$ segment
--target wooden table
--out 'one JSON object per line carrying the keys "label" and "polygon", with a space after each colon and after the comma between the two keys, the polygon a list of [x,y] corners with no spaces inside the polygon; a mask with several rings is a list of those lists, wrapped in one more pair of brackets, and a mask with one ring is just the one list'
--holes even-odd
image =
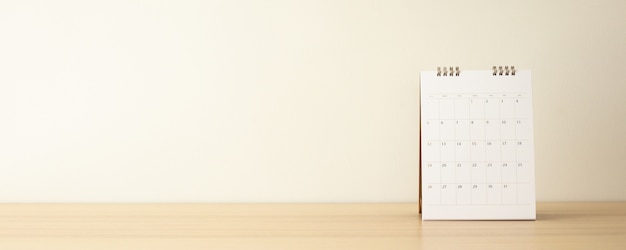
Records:
{"label": "wooden table", "polygon": [[626,202],[610,203],[538,203],[538,221],[421,221],[417,204],[4,204],[0,205],[0,249],[274,249],[420,249],[563,249],[626,249]]}

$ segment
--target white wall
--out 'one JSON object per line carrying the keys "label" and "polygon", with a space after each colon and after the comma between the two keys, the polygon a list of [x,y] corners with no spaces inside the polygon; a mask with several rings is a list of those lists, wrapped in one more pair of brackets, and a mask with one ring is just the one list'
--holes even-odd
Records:
{"label": "white wall", "polygon": [[626,80],[626,1],[611,1],[330,1],[79,1],[62,0],[56,1],[0,1],[0,202],[341,202],[418,201],[419,72],[447,65],[470,69],[488,69],[493,65],[512,65],[533,71],[538,200],[626,200],[626,169],[623,158],[626,148]]}

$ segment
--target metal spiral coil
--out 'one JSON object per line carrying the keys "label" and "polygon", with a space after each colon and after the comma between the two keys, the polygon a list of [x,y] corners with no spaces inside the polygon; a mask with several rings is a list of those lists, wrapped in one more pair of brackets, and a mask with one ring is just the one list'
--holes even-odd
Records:
{"label": "metal spiral coil", "polygon": [[457,67],[453,67],[451,66],[449,67],[437,67],[437,76],[458,76],[460,75],[460,71],[458,65]]}
{"label": "metal spiral coil", "polygon": [[493,66],[492,69],[492,75],[495,76],[513,76],[516,74],[516,70],[514,66]]}

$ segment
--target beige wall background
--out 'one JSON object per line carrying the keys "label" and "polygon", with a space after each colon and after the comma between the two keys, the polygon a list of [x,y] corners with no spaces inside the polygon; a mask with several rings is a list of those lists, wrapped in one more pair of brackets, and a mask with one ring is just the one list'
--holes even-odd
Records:
{"label": "beige wall background", "polygon": [[537,197],[539,201],[602,200],[626,200],[626,104],[626,1],[374,1],[290,1],[284,0],[256,1],[25,1],[0,1],[0,202],[414,202],[418,200],[419,72],[442,66],[459,66],[463,69],[489,69],[493,65],[510,65],[533,71]]}

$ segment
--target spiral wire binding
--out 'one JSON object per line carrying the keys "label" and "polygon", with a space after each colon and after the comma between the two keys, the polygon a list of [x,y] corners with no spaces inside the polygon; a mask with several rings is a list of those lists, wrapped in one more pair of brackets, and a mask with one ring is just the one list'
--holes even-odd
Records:
{"label": "spiral wire binding", "polygon": [[437,76],[458,76],[460,75],[460,71],[458,66],[456,67],[437,67]]}
{"label": "spiral wire binding", "polygon": [[493,66],[492,69],[492,75],[494,76],[498,75],[499,76],[515,76],[516,72],[516,70],[514,66]]}

